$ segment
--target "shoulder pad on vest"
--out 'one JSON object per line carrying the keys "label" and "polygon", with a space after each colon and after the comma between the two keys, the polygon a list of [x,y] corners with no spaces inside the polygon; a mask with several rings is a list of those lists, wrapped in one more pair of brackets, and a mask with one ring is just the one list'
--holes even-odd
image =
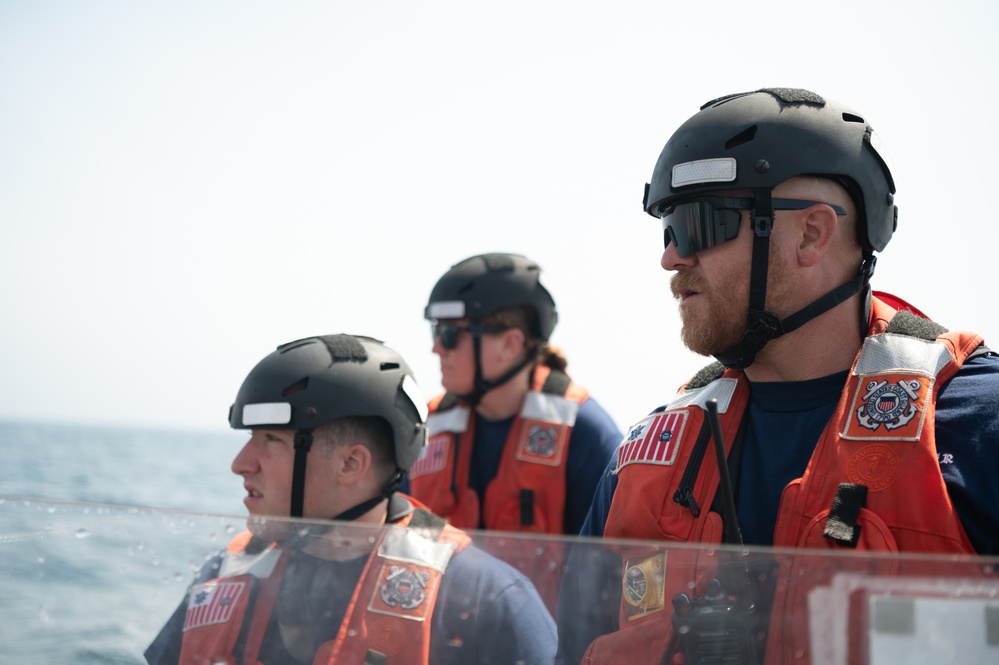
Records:
{"label": "shoulder pad on vest", "polygon": [[567,374],[559,370],[551,369],[540,392],[564,396],[569,387],[571,380]]}
{"label": "shoulder pad on vest", "polygon": [[435,514],[420,508],[414,508],[409,524],[410,528],[419,528],[434,531],[439,531],[443,529],[446,524],[446,520]]}
{"label": "shoulder pad on vest", "polygon": [[458,401],[458,396],[451,392],[446,392],[437,407],[437,411],[440,412],[448,410],[454,407]]}
{"label": "shoulder pad on vest", "polygon": [[725,369],[722,363],[715,361],[698,371],[684,387],[685,390],[700,388],[705,386],[717,379],[721,377]]}
{"label": "shoulder pad on vest", "polygon": [[885,332],[904,335],[932,341],[942,334],[948,332],[947,328],[935,322],[915,315],[906,311],[898,311],[888,324]]}

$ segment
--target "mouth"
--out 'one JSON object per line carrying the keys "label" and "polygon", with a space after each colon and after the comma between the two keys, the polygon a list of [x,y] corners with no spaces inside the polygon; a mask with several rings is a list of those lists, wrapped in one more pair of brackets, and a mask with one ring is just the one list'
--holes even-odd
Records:
{"label": "mouth", "polygon": [[671,280],[670,285],[671,292],[674,298],[679,301],[681,305],[693,297],[701,295],[702,291],[699,284],[700,280],[695,276],[688,274],[677,273]]}

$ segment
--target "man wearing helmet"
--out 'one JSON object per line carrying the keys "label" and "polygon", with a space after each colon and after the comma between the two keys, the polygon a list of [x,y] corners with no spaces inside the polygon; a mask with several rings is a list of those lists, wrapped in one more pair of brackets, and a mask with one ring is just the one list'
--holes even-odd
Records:
{"label": "man wearing helmet", "polygon": [[[517,254],[493,253],[471,257],[453,266],[434,286],[424,315],[432,324],[433,350],[440,358],[443,386],[447,392],[430,402],[428,449],[410,470],[412,494],[460,528],[559,534],[577,534],[589,507],[600,474],[620,440],[620,432],[606,412],[565,372],[567,361],[560,351],[547,343],[558,319],[554,300],[540,281],[540,266]],[[544,555],[522,562],[493,551],[529,573],[553,612],[555,608],[561,556],[551,548]]]}
{"label": "man wearing helmet", "polygon": [[[148,663],[416,663],[549,663],[554,653],[554,624],[532,584],[514,569],[472,546],[469,537],[396,489],[425,444],[425,404],[402,357],[376,340],[345,334],[301,339],[281,346],[261,361],[246,378],[229,413],[232,428],[251,430],[251,437],[233,461],[232,471],[243,478],[249,529],[203,567],[187,595],[145,654]],[[313,521],[294,523],[275,518],[292,516]]]}
{"label": "man wearing helmet", "polygon": [[[662,152],[645,195],[645,211],[662,220],[665,248],[660,264],[673,275],[669,286],[680,307],[683,341],[691,350],[717,359],[691,379],[672,400],[632,427],[603,477],[582,534],[618,538],[715,543],[741,538],[745,544],[782,547],[937,553],[999,554],[999,414],[999,360],[974,333],[949,332],[897,297],[870,290],[876,252],[883,250],[896,229],[895,185],[874,130],[858,113],[803,89],[765,89],[710,101],[674,133]],[[670,600],[692,581],[670,576],[669,559],[656,553],[666,573],[657,578],[656,605],[636,608],[622,601],[619,612],[592,612],[593,581],[582,564],[564,582],[560,602],[560,662],[578,663],[585,649],[587,662],[667,662],[684,650],[670,622]],[[766,660],[808,662],[808,635],[773,630],[785,618],[804,611],[805,586],[816,579],[779,571]],[[706,411],[716,404],[733,484],[734,511],[724,511],[718,466],[705,449],[713,437]],[[639,557],[625,561],[625,574],[649,569]],[[670,444],[654,449],[642,444],[655,434]],[[616,561],[617,587],[621,590],[621,560]],[[740,531],[720,528],[727,517]]]}

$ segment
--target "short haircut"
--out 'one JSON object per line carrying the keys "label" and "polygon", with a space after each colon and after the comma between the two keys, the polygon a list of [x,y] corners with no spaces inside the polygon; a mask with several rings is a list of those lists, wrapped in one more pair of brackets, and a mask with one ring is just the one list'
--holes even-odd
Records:
{"label": "short haircut", "polygon": [[392,478],[397,469],[393,432],[389,423],[381,416],[350,416],[336,419],[317,428],[314,433],[314,438],[319,443],[330,448],[348,444],[362,444],[372,453],[374,471],[385,482]]}

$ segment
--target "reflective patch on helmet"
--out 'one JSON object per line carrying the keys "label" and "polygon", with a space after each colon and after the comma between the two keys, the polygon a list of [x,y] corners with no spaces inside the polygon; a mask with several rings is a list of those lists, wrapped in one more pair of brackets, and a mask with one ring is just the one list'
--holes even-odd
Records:
{"label": "reflective patch on helmet", "polygon": [[464,318],[465,314],[465,303],[462,301],[441,301],[428,304],[426,312],[426,318],[431,319],[457,319]]}
{"label": "reflective patch on helmet", "polygon": [[421,422],[426,422],[428,415],[427,403],[423,395],[415,381],[411,376],[407,374],[402,381],[401,388],[402,392],[410,399],[420,416]]}
{"label": "reflective patch on helmet", "polygon": [[672,170],[672,178],[671,183],[673,187],[680,187],[688,185],[710,182],[730,182],[736,180],[737,168],[737,161],[733,158],[716,158],[712,159],[699,160],[675,165]]}
{"label": "reflective patch on helmet", "polygon": [[893,172],[893,165],[886,147],[879,134],[876,133],[872,128],[868,128],[869,130],[868,138],[870,146],[882,161],[890,174]]}
{"label": "reflective patch on helmet", "polygon": [[244,427],[248,427],[256,425],[281,425],[290,424],[292,417],[291,403],[265,403],[247,404],[243,406],[242,423]]}

